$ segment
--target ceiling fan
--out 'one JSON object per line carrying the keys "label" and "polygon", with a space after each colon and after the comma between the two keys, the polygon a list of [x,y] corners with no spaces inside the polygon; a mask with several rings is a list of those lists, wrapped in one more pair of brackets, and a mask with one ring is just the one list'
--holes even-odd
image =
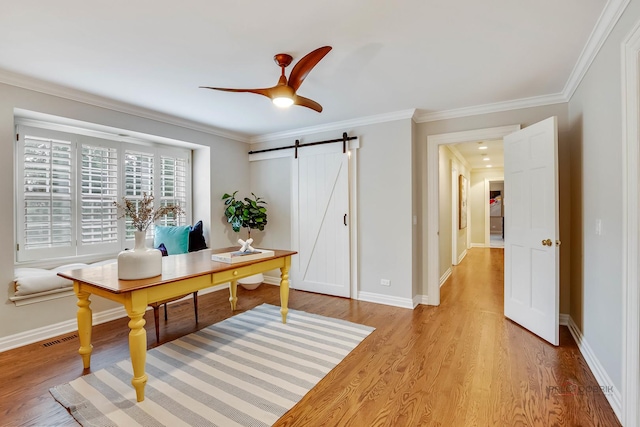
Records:
{"label": "ceiling fan", "polygon": [[201,86],[203,88],[231,92],[247,92],[262,95],[270,98],[275,105],[284,108],[294,105],[303,106],[322,113],[322,106],[318,103],[310,99],[298,95],[295,93],[309,73],[318,63],[332,48],[331,46],[323,46],[309,53],[297,62],[290,74],[288,80],[285,75],[285,68],[290,65],[293,59],[291,55],[281,53],[274,55],[274,60],[278,66],[280,66],[282,72],[277,85],[269,88],[245,89],[222,88]]}

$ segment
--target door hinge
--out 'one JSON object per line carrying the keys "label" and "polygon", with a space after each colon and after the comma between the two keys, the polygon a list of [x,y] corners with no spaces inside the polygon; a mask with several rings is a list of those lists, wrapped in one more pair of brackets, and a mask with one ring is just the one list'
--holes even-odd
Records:
{"label": "door hinge", "polygon": [[19,141],[19,133],[16,133],[16,141]]}
{"label": "door hinge", "polygon": [[20,249],[19,248],[19,244],[16,245],[16,250],[19,251]]}

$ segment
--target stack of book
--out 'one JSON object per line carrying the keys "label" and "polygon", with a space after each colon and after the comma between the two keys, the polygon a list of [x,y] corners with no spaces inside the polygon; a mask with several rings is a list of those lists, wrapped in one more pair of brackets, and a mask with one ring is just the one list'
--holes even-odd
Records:
{"label": "stack of book", "polygon": [[227,263],[231,264],[251,261],[274,256],[274,251],[271,250],[255,249],[256,250],[243,252],[239,251],[211,254],[212,261]]}

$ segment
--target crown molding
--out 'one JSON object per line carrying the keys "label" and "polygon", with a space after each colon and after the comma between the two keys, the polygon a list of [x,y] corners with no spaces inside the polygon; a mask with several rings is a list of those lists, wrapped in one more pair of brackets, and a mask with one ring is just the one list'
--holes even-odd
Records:
{"label": "crown molding", "polygon": [[371,116],[325,124],[303,128],[268,134],[260,135],[250,138],[249,144],[266,142],[289,138],[299,137],[305,135],[314,134],[327,131],[342,130],[349,128],[393,121],[404,119],[414,119],[416,109],[411,109]]}
{"label": "crown molding", "polygon": [[509,101],[481,105],[449,110],[422,113],[415,116],[414,120],[418,123],[430,122],[435,121],[486,114],[506,111],[527,108],[564,103],[568,100],[561,94],[548,95],[526,98]]}
{"label": "crown molding", "polygon": [[575,91],[584,77],[595,58],[631,0],[608,0],[577,61],[561,93],[528,98],[449,110],[422,113],[416,114],[414,121],[420,123],[492,113],[518,109],[535,107],[569,102]]}
{"label": "crown molding", "polygon": [[422,112],[412,109],[297,129],[250,137],[246,135],[221,129],[129,104],[90,94],[63,86],[0,69],[0,82],[10,85],[83,103],[169,124],[245,143],[259,143],[328,131],[339,130],[349,127],[362,126],[410,118],[417,123],[421,123],[515,110],[569,102],[604,43],[631,0],[608,0],[561,93],[540,96],[455,109],[430,112]]}
{"label": "crown molding", "polygon": [[163,113],[96,95],[91,94],[64,86],[0,69],[0,82],[9,85],[90,105],[110,110],[185,128],[245,143],[249,142],[249,138],[245,135],[217,128]]}
{"label": "crown molding", "polygon": [[567,102],[570,100],[611,32],[631,0],[608,0],[576,63],[562,93]]}

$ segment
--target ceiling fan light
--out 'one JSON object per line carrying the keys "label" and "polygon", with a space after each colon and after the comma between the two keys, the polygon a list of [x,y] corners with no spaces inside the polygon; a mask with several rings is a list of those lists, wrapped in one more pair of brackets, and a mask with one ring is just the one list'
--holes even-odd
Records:
{"label": "ceiling fan light", "polygon": [[272,102],[277,106],[281,108],[287,108],[293,105],[294,100],[288,97],[281,96],[279,97],[273,98]]}

